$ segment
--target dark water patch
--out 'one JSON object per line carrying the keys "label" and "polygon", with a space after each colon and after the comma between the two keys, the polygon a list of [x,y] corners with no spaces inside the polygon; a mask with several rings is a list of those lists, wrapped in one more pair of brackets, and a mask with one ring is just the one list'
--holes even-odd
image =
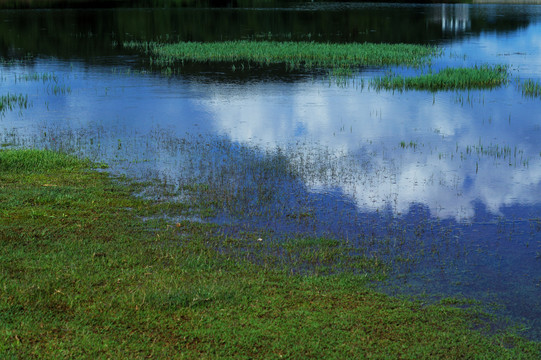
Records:
{"label": "dark water patch", "polygon": [[[125,54],[117,45],[127,41],[216,41],[250,39],[262,39],[280,41],[351,42],[432,44],[478,36],[482,33],[511,33],[526,28],[538,14],[537,8],[520,9],[503,7],[474,7],[463,5],[357,5],[347,9],[335,5],[331,9],[314,7],[307,9],[298,8],[238,9],[125,9],[50,10],[0,11],[0,57],[17,58],[30,54],[67,59],[79,58],[92,63],[103,61],[103,57]],[[462,24],[458,27],[448,28],[447,24]]]}

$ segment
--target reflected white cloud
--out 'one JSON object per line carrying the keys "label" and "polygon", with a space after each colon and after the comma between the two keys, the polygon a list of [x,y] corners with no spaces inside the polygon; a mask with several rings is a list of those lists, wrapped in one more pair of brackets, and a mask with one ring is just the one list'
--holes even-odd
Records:
{"label": "reflected white cloud", "polygon": [[[498,215],[502,207],[517,204],[540,204],[541,200],[532,190],[541,186],[541,162],[535,134],[540,132],[534,125],[541,123],[541,104],[511,106],[504,100],[513,87],[490,92],[471,92],[465,104],[460,103],[454,93],[431,94],[410,92],[394,94],[355,89],[338,89],[310,83],[292,85],[291,96],[273,98],[260,86],[254,86],[245,92],[246,96],[229,97],[220,95],[220,88],[215,88],[216,97],[202,104],[212,114],[217,132],[229,134],[232,139],[243,144],[276,147],[305,141],[307,145],[299,146],[293,151],[306,152],[304,166],[322,167],[321,158],[333,172],[305,171],[305,182],[315,191],[338,187],[355,201],[360,209],[368,211],[391,207],[396,213],[404,213],[416,202],[427,206],[433,215],[462,219],[474,216],[475,203],[482,202],[491,213]],[[358,156],[365,153],[365,166],[354,165],[348,158]],[[325,156],[309,156],[315,151],[324,152]],[[295,162],[298,155],[293,155],[290,161]],[[503,148],[508,149],[512,153],[504,153]],[[276,107],[278,100],[282,106]]]}

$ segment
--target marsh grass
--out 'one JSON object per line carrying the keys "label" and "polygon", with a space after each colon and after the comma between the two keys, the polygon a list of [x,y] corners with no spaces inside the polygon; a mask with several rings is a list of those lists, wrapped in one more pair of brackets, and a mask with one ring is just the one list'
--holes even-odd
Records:
{"label": "marsh grass", "polygon": [[[507,333],[489,337],[470,328],[479,316],[456,308],[453,303],[427,306],[378,294],[366,284],[371,272],[379,273],[381,268],[366,257],[360,271],[321,276],[316,268],[350,256],[340,239],[316,238],[291,239],[281,247],[290,254],[288,261],[278,262],[261,250],[275,246],[265,238],[249,232],[235,236],[224,235],[216,225],[185,221],[173,223],[152,216],[167,210],[162,203],[132,196],[141,185],[91,170],[90,163],[49,151],[23,150],[0,150],[0,233],[1,267],[0,306],[2,322],[0,329],[0,357],[5,358],[168,358],[271,358],[275,357],[378,358],[454,359],[459,358],[537,358],[541,347]],[[312,258],[316,270],[300,275],[290,270]]]}
{"label": "marsh grass", "polygon": [[541,98],[541,84],[539,81],[535,81],[531,79],[529,79],[524,81],[520,84],[521,92],[522,90],[522,95],[527,97],[534,98]]}
{"label": "marsh grass", "polygon": [[181,42],[173,44],[164,44],[152,42],[127,42],[123,44],[124,48],[137,49],[150,55],[150,64],[165,68],[185,62],[200,62],[207,63],[224,62],[238,64],[245,69],[252,64],[259,65],[284,64],[289,68],[294,69],[300,67],[308,68],[319,67],[342,68],[369,66],[379,66],[396,65],[419,66],[426,64],[434,57],[441,55],[441,50],[433,46],[400,44],[374,44],[368,43],[338,44],[307,42],[238,41],[226,41],[205,43],[197,42]]}
{"label": "marsh grass", "polygon": [[393,74],[371,80],[371,86],[376,89],[395,90],[423,90],[434,91],[464,89],[487,89],[499,87],[507,83],[509,78],[507,66],[501,65],[491,66],[487,65],[483,65],[470,68],[445,68],[435,73],[431,73],[408,77],[400,75]]}
{"label": "marsh grass", "polygon": [[[428,223],[423,231],[412,225],[405,219],[385,217],[389,202],[375,210],[375,216],[358,216],[355,198],[364,199],[363,189],[355,189],[349,193],[351,197],[346,199],[331,194],[337,183],[346,188],[358,183],[368,184],[376,178],[370,169],[379,165],[372,157],[360,161],[358,156],[347,152],[335,152],[316,144],[298,144],[270,149],[262,149],[252,145],[241,145],[224,137],[186,136],[180,138],[157,129],[141,137],[134,134],[122,139],[120,148],[117,139],[107,140],[108,135],[82,132],[49,131],[33,141],[24,141],[16,134],[0,137],[0,142],[14,146],[38,146],[56,150],[73,152],[96,159],[107,158],[115,171],[128,174],[142,180],[157,179],[167,186],[151,187],[142,195],[168,203],[180,200],[189,205],[169,217],[173,223],[187,218],[202,221],[215,221],[223,226],[225,235],[235,236],[245,229],[256,232],[266,229],[265,239],[278,243],[288,237],[336,237],[349,239],[348,251],[355,247],[359,254],[382,260],[388,265],[396,265],[405,273],[420,262],[439,255],[424,249],[439,248],[443,243],[449,248],[443,253],[458,258],[465,256],[460,248],[449,244],[452,237],[434,231],[434,229],[447,229],[446,225]],[[465,146],[446,156],[458,156],[468,162],[487,157],[505,161],[527,159],[519,148],[510,155],[511,148],[481,142],[469,148]],[[400,143],[401,147],[410,151],[434,151],[425,148],[425,144],[414,140]],[[139,153],[152,154],[153,161],[130,157],[136,148]],[[272,255],[279,259],[285,252],[275,249]],[[386,169],[381,176],[393,176],[395,170]],[[299,264],[300,268],[310,268],[309,264]],[[146,171],[157,166],[160,171]],[[331,265],[326,271],[333,272]]]}
{"label": "marsh grass", "polygon": [[59,79],[57,75],[51,72],[51,73],[45,72],[47,73],[27,73],[16,75],[15,76],[15,80],[18,81],[40,81],[44,83],[49,82],[53,82],[57,83]]}
{"label": "marsh grass", "polygon": [[13,110],[17,108],[20,110],[28,108],[29,104],[28,99],[28,95],[18,94],[19,95],[7,93],[6,95],[0,95],[0,117],[4,112]]}

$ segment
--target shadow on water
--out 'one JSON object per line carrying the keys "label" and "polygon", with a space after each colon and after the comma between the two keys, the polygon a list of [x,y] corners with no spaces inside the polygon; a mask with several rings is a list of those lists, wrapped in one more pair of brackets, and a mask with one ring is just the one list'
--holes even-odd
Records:
{"label": "shadow on water", "polygon": [[501,7],[496,9],[463,7],[459,5],[381,5],[376,7],[362,4],[344,6],[340,4],[335,4],[330,7],[305,6],[300,8],[218,9],[211,8],[165,9],[126,9],[10,10],[0,11],[0,57],[20,57],[29,54],[67,59],[80,58],[92,63],[107,61],[108,57],[126,54],[118,45],[126,41],[216,41],[242,39],[260,39],[327,42],[371,42],[433,44],[492,32],[503,33],[515,31],[526,28],[535,14],[530,11],[519,11]]}

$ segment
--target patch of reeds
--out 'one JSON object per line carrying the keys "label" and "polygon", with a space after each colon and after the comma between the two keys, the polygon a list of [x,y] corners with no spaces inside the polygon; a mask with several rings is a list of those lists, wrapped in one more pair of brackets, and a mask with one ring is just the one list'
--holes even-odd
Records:
{"label": "patch of reeds", "polygon": [[493,66],[487,65],[483,65],[470,68],[445,68],[438,72],[409,77],[404,77],[400,75],[392,74],[377,78],[371,80],[371,86],[376,89],[395,90],[426,90],[430,91],[464,89],[488,89],[498,87],[506,83],[509,77],[507,65],[497,65]]}
{"label": "patch of reeds", "polygon": [[25,110],[28,106],[28,95],[18,94],[20,95],[12,94],[8,93],[8,94],[0,96],[0,116],[6,111],[15,109],[17,107],[22,110],[24,108]]}
{"label": "patch of reeds", "polygon": [[49,73],[45,72],[47,73],[27,73],[19,75],[18,75],[14,78],[18,81],[42,81],[43,83],[51,81],[56,83],[57,81],[58,83],[58,76],[53,73]]}
{"label": "patch of reeds", "polygon": [[403,44],[381,44],[363,43],[339,44],[307,42],[238,41],[226,41],[224,42],[181,42],[173,44],[164,44],[152,42],[127,42],[123,44],[125,48],[138,49],[151,55],[151,63],[160,66],[169,66],[187,61],[208,63],[217,62],[226,62],[264,65],[277,64],[284,64],[292,68],[304,67],[308,68],[317,67],[330,67],[379,66],[394,65],[419,66],[429,63],[432,57],[440,55],[442,50],[434,46]]}
{"label": "patch of reeds", "polygon": [[538,81],[534,81],[530,79],[527,80],[521,83],[522,95],[527,97],[536,98],[541,98],[541,83]]}

